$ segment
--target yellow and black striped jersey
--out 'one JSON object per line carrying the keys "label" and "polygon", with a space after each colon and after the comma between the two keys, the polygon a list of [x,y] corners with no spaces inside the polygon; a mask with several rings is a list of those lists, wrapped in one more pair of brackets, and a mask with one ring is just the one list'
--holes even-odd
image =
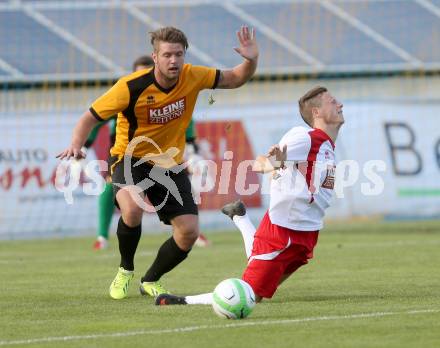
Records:
{"label": "yellow and black striped jersey", "polygon": [[[172,87],[168,89],[162,88],[156,81],[154,77],[154,68],[144,69],[123,77],[110,89],[95,101],[90,108],[91,113],[99,120],[104,120],[117,113],[116,141],[111,150],[111,155],[122,158],[126,151],[128,144],[137,137],[148,137],[135,139],[138,143],[131,154],[135,157],[141,158],[147,155],[154,163],[167,168],[182,162],[185,143],[185,132],[191,120],[199,91],[206,89],[215,89],[221,72],[214,68],[184,64],[178,82]],[[169,151],[172,158],[162,155],[175,146],[179,151]]]}

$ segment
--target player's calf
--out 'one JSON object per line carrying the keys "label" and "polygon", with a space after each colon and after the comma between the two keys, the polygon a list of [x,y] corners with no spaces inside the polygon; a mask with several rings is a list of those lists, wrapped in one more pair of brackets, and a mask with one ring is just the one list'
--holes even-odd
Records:
{"label": "player's calf", "polygon": [[176,242],[177,246],[181,249],[185,251],[189,251],[192,247],[196,241],[200,234],[198,224],[198,216],[189,214],[175,217],[171,222],[173,227],[173,236]]}

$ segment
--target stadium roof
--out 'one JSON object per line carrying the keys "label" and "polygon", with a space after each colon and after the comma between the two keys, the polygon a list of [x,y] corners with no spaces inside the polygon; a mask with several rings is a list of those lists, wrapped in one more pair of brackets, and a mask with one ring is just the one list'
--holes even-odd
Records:
{"label": "stadium roof", "polygon": [[235,31],[244,23],[256,28],[261,53],[257,74],[264,75],[291,74],[350,73],[440,70],[440,0],[338,0],[278,1],[274,0],[174,1],[165,0],[159,1],[62,1],[0,0],[0,82],[15,82],[114,79],[129,71],[133,60],[138,56],[150,52],[148,32],[161,26],[172,25],[182,29],[189,37],[190,47],[186,57],[188,62],[224,68],[233,66],[241,61],[241,57],[233,51],[236,41]]}

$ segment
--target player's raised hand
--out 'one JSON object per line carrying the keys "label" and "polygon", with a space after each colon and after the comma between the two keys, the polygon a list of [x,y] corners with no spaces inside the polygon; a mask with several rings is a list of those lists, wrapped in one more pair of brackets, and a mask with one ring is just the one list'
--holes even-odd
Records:
{"label": "player's raised hand", "polygon": [[55,157],[58,158],[61,160],[65,159],[69,160],[71,158],[78,159],[84,159],[86,156],[86,154],[82,151],[80,147],[73,146],[71,145],[70,147],[66,149]]}
{"label": "player's raised hand", "polygon": [[246,26],[242,26],[240,30],[236,32],[240,45],[240,46],[233,49],[243,57],[249,60],[255,60],[258,56],[259,52],[258,47],[256,40],[255,30],[253,27],[251,30]]}
{"label": "player's raised hand", "polygon": [[282,151],[280,148],[278,144],[272,146],[271,147],[268,152],[268,156],[269,160],[273,166],[273,167],[277,169],[280,168],[284,168],[284,162],[286,161],[287,157],[287,145],[284,145]]}

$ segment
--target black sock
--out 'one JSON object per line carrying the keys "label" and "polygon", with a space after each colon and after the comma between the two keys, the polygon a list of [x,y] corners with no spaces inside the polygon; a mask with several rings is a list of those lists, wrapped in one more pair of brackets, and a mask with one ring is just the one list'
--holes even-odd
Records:
{"label": "black sock", "polygon": [[130,227],[126,225],[121,217],[118,224],[117,233],[116,232],[119,242],[119,249],[121,257],[121,261],[120,266],[126,270],[134,271],[134,257],[141,235],[141,224],[135,227]]}
{"label": "black sock", "polygon": [[175,241],[173,237],[171,237],[163,243],[159,250],[155,260],[145,275],[141,280],[143,282],[151,282],[159,280],[161,276],[171,270],[184,260],[187,256],[190,250],[186,251],[179,248]]}

